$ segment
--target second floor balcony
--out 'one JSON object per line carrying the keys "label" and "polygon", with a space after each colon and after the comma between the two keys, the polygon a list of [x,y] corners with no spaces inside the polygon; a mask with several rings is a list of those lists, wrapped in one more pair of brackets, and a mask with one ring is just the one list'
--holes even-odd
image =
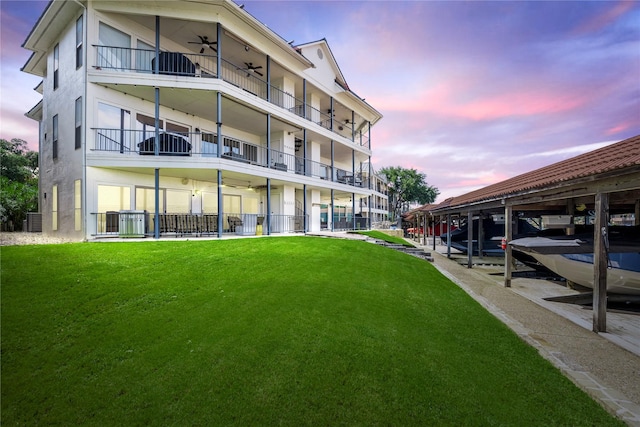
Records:
{"label": "second floor balcony", "polygon": [[219,158],[262,168],[269,168],[277,171],[307,176],[362,188],[370,188],[365,174],[357,170],[348,170],[271,148],[225,136],[218,138],[217,134],[200,132],[169,132],[162,129],[157,136],[154,130],[136,130],[99,128],[94,130],[94,143],[91,151],[98,153],[108,153],[120,155],[146,156],[170,156],[178,163],[180,159],[199,158]]}

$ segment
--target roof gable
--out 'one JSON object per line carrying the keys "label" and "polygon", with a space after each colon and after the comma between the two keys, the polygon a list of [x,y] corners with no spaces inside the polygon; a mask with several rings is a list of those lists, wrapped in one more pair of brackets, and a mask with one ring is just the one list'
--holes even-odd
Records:
{"label": "roof gable", "polygon": [[328,88],[334,86],[334,82],[338,84],[342,90],[348,91],[349,89],[343,74],[339,67],[326,39],[324,38],[320,40],[295,46],[299,51],[314,64],[313,68],[306,72],[311,75],[319,82]]}

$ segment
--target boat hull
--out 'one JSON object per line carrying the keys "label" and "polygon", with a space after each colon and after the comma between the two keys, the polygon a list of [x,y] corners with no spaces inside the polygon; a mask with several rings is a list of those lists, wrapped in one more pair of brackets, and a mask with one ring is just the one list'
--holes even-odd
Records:
{"label": "boat hull", "polygon": [[[593,253],[584,253],[584,248],[580,251],[581,243],[580,239],[559,241],[552,239],[539,237],[513,240],[509,243],[514,249],[523,252],[532,257],[543,266],[560,276],[579,285],[593,289],[594,276]],[[625,246],[625,252],[612,252],[608,253],[607,286],[607,291],[611,293],[634,295],[640,295],[640,251],[627,251]]]}

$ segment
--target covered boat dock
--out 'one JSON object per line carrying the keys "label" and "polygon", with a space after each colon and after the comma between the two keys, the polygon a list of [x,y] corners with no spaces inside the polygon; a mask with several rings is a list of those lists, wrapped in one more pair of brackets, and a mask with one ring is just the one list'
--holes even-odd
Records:
{"label": "covered boat dock", "polygon": [[[606,332],[607,270],[607,240],[609,223],[612,216],[627,221],[627,225],[640,227],[640,135],[638,135],[587,153],[534,170],[466,194],[448,199],[438,205],[427,205],[410,212],[413,224],[426,246],[430,224],[446,224],[446,229],[451,229],[453,221],[466,222],[467,228],[466,244],[467,268],[473,268],[474,252],[480,257],[494,248],[486,248],[482,219],[489,218],[504,222],[504,241],[500,245],[504,253],[504,287],[511,287],[512,271],[515,264],[511,247],[506,243],[521,232],[518,227],[522,220],[542,222],[545,227],[563,229],[566,235],[575,234],[577,217],[593,226],[594,256],[593,309],[593,332]],[[447,256],[451,257],[451,239],[447,239]],[[474,218],[478,224],[474,239]],[[431,228],[431,234],[435,235],[435,226]],[[433,242],[434,251],[436,238]]]}

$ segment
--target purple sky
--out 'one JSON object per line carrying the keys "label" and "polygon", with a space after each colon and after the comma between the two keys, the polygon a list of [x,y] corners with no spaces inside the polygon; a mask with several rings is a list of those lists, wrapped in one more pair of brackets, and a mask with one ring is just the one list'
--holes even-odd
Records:
{"label": "purple sky", "polygon": [[[640,133],[640,2],[622,1],[530,1],[470,2],[454,1],[244,1],[245,9],[284,38],[298,44],[326,38],[350,87],[385,116],[373,129],[374,167],[399,166],[414,168],[426,174],[428,183],[440,189],[440,201],[564,159]],[[30,55],[20,47],[48,1],[1,1],[1,106],[0,137],[7,139],[17,137],[27,140],[34,150],[37,146],[37,125],[23,116],[41,97],[32,90],[40,80],[19,71]]]}

